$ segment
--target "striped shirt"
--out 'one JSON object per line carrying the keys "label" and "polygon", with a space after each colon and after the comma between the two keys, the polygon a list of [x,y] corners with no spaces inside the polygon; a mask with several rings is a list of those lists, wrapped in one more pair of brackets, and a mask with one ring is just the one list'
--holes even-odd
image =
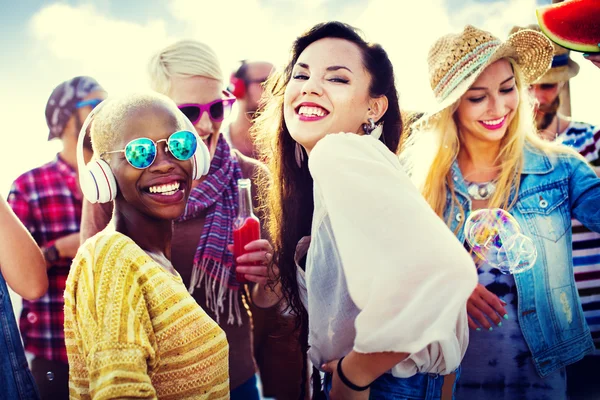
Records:
{"label": "striped shirt", "polygon": [[115,398],[174,399],[229,399],[228,346],[224,332],[204,311],[189,294],[180,277],[167,271],[151,258],[130,238],[107,228],[86,241],[80,248],[69,273],[65,295],[65,339],[70,366],[69,387],[71,399],[111,399]]}
{"label": "striped shirt", "polygon": [[[590,231],[577,220],[572,220],[573,236],[573,258],[575,278],[583,308],[585,318],[590,328],[597,349],[594,355],[600,355],[600,234]],[[558,138],[563,144],[573,147],[593,165],[599,165],[600,157],[600,128],[586,123],[570,122],[569,126]]]}

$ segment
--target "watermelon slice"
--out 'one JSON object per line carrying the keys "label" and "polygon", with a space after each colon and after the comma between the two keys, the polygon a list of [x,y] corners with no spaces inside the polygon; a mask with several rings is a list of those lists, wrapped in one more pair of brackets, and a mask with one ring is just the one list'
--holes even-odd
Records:
{"label": "watermelon slice", "polygon": [[596,53],[600,52],[600,48],[598,44],[600,43],[600,0],[571,0],[538,8],[536,11],[537,17],[541,30],[554,42],[566,48],[580,52]]}

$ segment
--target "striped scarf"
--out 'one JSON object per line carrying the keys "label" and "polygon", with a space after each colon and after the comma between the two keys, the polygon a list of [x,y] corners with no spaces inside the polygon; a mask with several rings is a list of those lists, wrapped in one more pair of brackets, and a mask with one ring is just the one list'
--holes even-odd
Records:
{"label": "striped scarf", "polygon": [[238,299],[238,292],[240,285],[236,279],[233,269],[233,256],[226,246],[233,243],[233,224],[238,212],[238,189],[237,180],[242,178],[241,169],[226,140],[220,135],[208,175],[201,183],[192,190],[184,212],[178,221],[185,221],[206,213],[203,229],[194,258],[194,263],[189,289],[190,294],[203,283],[206,294],[207,306],[215,313],[218,324],[221,315],[225,310],[225,298],[229,296],[227,324],[232,324],[237,321],[238,326],[242,324],[240,305]]}

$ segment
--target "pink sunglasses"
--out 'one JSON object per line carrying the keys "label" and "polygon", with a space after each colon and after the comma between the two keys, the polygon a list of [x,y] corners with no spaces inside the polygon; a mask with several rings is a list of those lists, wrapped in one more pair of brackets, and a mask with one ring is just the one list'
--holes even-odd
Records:
{"label": "pink sunglasses", "polygon": [[222,99],[218,99],[206,104],[191,103],[181,104],[177,106],[187,118],[195,125],[201,118],[203,113],[207,112],[210,118],[214,122],[221,122],[230,114],[232,107],[236,99],[232,94],[226,91],[222,91],[223,95],[227,97]]}

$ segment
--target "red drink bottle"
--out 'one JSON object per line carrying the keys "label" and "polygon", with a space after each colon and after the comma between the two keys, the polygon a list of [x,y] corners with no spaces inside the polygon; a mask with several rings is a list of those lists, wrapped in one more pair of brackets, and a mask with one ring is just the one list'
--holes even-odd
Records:
{"label": "red drink bottle", "polygon": [[[240,256],[248,252],[243,248],[249,243],[260,238],[260,222],[253,212],[251,197],[251,181],[248,179],[238,179],[238,186],[239,211],[233,227],[234,247],[234,265],[236,264],[235,259]],[[241,283],[249,283],[244,274],[236,272],[236,279]],[[260,265],[260,261],[253,263],[248,263],[248,265]]]}

